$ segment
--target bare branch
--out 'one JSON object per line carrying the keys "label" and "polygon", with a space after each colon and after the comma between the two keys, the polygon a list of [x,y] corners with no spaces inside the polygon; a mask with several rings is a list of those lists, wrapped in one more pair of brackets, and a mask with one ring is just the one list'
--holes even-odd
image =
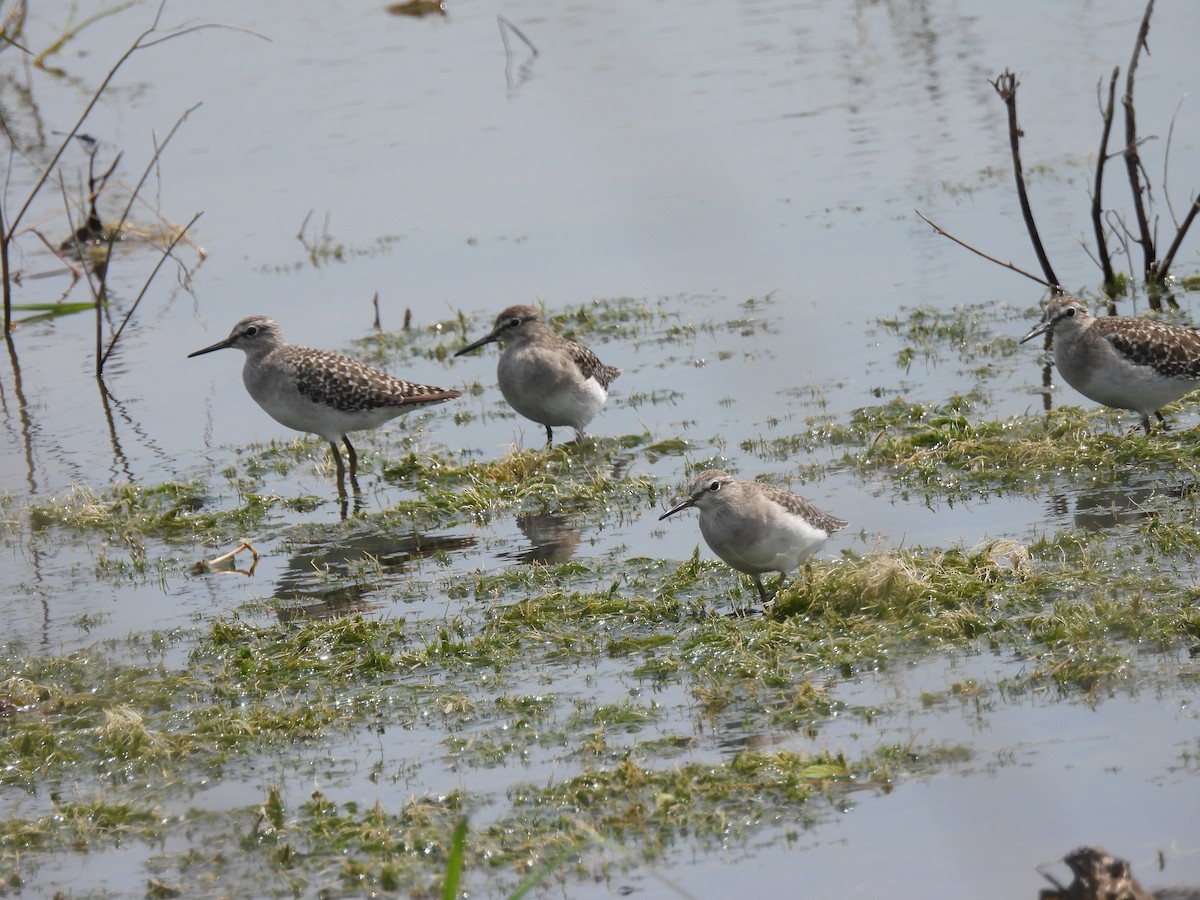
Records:
{"label": "bare branch", "polygon": [[160,160],[162,153],[173,137],[180,126],[186,121],[190,114],[200,107],[201,103],[197,103],[183,112],[160,143],[155,139],[154,152],[142,174],[132,191],[129,199],[114,227],[109,230],[106,253],[111,255],[113,245],[123,230],[131,209],[148,177]]}
{"label": "bare branch", "polygon": [[[507,89],[510,95],[529,78],[532,63],[540,54],[536,47],[520,29],[507,19],[502,16],[497,16],[499,28],[504,48],[506,63],[505,69]],[[513,79],[513,55],[508,36],[509,29],[524,42],[530,51],[529,57],[518,69],[519,78]]]}
{"label": "bare branch", "polygon": [[1016,107],[1016,93],[1019,83],[1014,73],[1006,69],[996,80],[990,82],[1007,107],[1011,153],[1018,196],[1024,220],[1037,257],[1047,280],[1046,283],[1058,292],[1059,283],[1042,244],[1030,206],[1024,180],[1020,153],[1019,140],[1023,133],[1018,125]]}
{"label": "bare branch", "polygon": [[1133,99],[1136,69],[1142,48],[1148,49],[1147,40],[1154,0],[1149,0],[1139,29],[1126,79],[1126,86],[1122,101],[1125,114],[1125,140],[1124,157],[1132,195],[1138,231],[1135,240],[1142,247],[1144,277],[1150,281],[1155,261],[1155,251],[1144,200],[1146,189],[1141,180],[1142,167],[1138,152],[1136,118]]}
{"label": "bare branch", "polygon": [[1109,210],[1105,212],[1109,229],[1119,243],[1130,274],[1128,281],[1130,297],[1136,297],[1139,281],[1132,275],[1136,270],[1133,262],[1130,241],[1132,235],[1124,220],[1116,210]]}
{"label": "bare branch", "polygon": [[1104,168],[1107,156],[1107,148],[1113,120],[1116,85],[1120,70],[1115,66],[1110,79],[1107,103],[1102,109],[1103,126],[1097,161],[1092,198],[1091,212],[1096,241],[1098,258],[1106,289],[1110,291],[1115,284],[1115,277],[1108,249],[1107,237],[1103,226],[1102,185]]}
{"label": "bare branch", "polygon": [[146,280],[137,296],[119,325],[103,355],[98,358],[96,372],[98,378],[102,376],[103,366],[113,351],[125,327],[133,315],[161,267],[172,254],[175,247],[184,237],[193,224],[198,220],[202,213],[196,213],[182,229],[172,239],[169,245],[162,253],[158,262]]}
{"label": "bare branch", "polygon": [[103,10],[87,18],[74,27],[69,20],[61,36],[33,59],[32,65],[49,72],[57,74],[64,74],[61,70],[51,69],[46,66],[46,58],[55,54],[87,27],[109,16],[119,13],[135,4],[135,0],[128,0],[118,6]]}
{"label": "bare branch", "polygon": [[240,26],[224,23],[200,23],[180,28],[150,40],[141,41],[139,48],[149,48],[184,35],[207,30],[216,29],[232,31],[245,34],[270,42],[270,38],[256,31]]}
{"label": "bare branch", "polygon": [[[73,244],[76,253],[81,262],[81,270],[88,285],[90,293],[98,308],[101,302],[100,295],[101,291],[92,281],[93,270],[88,264],[89,259],[84,240],[84,232],[82,226],[76,229],[71,212],[71,205],[66,186],[61,177],[56,183],[60,189],[70,237],[68,240]],[[97,350],[99,350],[99,341],[97,337]]]}
{"label": "bare branch", "polygon": [[67,270],[71,273],[72,277],[71,285],[67,288],[63,295],[64,298],[68,295],[80,279],[84,277],[79,266],[64,256],[61,249],[53,244],[39,231],[35,229],[32,233],[39,238],[51,253],[63,263]]}
{"label": "bare branch", "polygon": [[988,254],[969,244],[943,229],[918,210],[913,210],[919,217],[934,229],[937,234],[948,238],[954,242],[989,261],[1011,270],[1049,288],[1056,293],[1063,293],[1058,285],[1049,282],[1021,268],[1010,262],[1006,262]]}
{"label": "bare branch", "polygon": [[9,246],[22,220],[57,166],[60,159],[126,61],[137,51],[179,37],[210,28],[219,28],[245,32],[267,40],[264,36],[235,26],[203,23],[180,28],[165,34],[158,34],[159,23],[165,8],[165,0],[158,7],[151,27],[141,33],[114,63],[47,164],[15,216],[5,223],[0,233],[0,288],[3,294],[4,320],[5,330],[11,329],[11,286],[9,274]]}
{"label": "bare branch", "polygon": [[1179,228],[1179,221],[1175,213],[1168,189],[1169,162],[1176,120],[1186,97],[1181,98],[1171,118],[1164,152],[1162,187],[1163,195],[1174,225]]}
{"label": "bare branch", "polygon": [[1193,202],[1183,222],[1178,229],[1176,235],[1164,257],[1157,265],[1154,273],[1155,281],[1164,281],[1168,273],[1174,258],[1188,230],[1200,212],[1200,195]]}
{"label": "bare branch", "polygon": [[1194,199],[1182,223],[1177,220],[1171,200],[1168,185],[1168,167],[1175,123],[1178,113],[1183,101],[1181,100],[1172,116],[1164,156],[1164,166],[1162,187],[1163,195],[1173,222],[1177,229],[1175,237],[1163,258],[1155,264],[1154,281],[1165,282],[1174,259],[1185,236],[1200,210],[1200,196]]}

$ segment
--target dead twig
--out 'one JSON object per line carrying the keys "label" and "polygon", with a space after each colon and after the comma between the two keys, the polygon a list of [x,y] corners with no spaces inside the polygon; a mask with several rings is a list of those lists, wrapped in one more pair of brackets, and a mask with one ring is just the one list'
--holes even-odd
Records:
{"label": "dead twig", "polygon": [[[530,72],[533,61],[538,57],[539,53],[536,47],[519,28],[502,16],[497,16],[500,31],[505,52],[506,64],[505,69],[507,89],[510,95],[530,77]],[[523,41],[530,50],[530,54],[527,60],[517,68],[518,78],[514,79],[513,74],[513,56],[507,32],[510,31]]]}
{"label": "dead twig", "polygon": [[[1103,125],[1094,177],[1090,190],[1092,226],[1097,247],[1094,254],[1084,245],[1084,250],[1101,270],[1111,311],[1115,296],[1136,289],[1137,279],[1131,277],[1127,286],[1124,275],[1114,268],[1114,257],[1121,254],[1127,259],[1131,275],[1136,271],[1132,258],[1132,244],[1141,247],[1143,277],[1149,289],[1151,309],[1160,308],[1160,295],[1187,231],[1200,215],[1200,197],[1195,194],[1182,221],[1178,221],[1168,193],[1167,162],[1164,166],[1162,189],[1171,219],[1178,228],[1166,254],[1157,260],[1156,242],[1157,216],[1152,210],[1153,197],[1148,173],[1140,155],[1140,145],[1146,138],[1138,138],[1134,100],[1137,66],[1143,49],[1149,54],[1147,38],[1155,0],[1147,0],[1127,74],[1122,102],[1125,113],[1125,140],[1122,149],[1109,153],[1120,67],[1115,67],[1110,75],[1106,101],[1101,81],[1097,86],[1097,101]],[[990,83],[1006,105],[1011,154],[1019,203],[1029,236],[1044,274],[1044,280],[985,253],[944,231],[918,211],[919,215],[938,232],[979,255],[1050,287],[1056,294],[1062,292],[1039,235],[1029,201],[1020,155],[1020,139],[1024,136],[1017,119],[1016,98],[1019,85],[1016,75],[1007,69]],[[1124,159],[1133,197],[1134,215],[1129,223],[1121,214],[1104,206],[1103,183],[1107,161],[1120,154]],[[1167,146],[1168,158],[1174,127],[1173,115]]]}
{"label": "dead twig", "polygon": [[[220,572],[230,574],[238,574],[252,576],[257,563],[260,558],[260,554],[248,540],[242,540],[236,548],[211,560],[201,560],[194,564],[192,568],[193,574],[205,574],[211,572]],[[252,555],[252,565],[248,571],[237,570],[233,566],[233,561],[237,554],[244,550],[248,550]]]}
{"label": "dead twig", "polygon": [[[1092,198],[1091,212],[1096,241],[1098,261],[1103,275],[1106,292],[1111,295],[1115,291],[1116,277],[1111,262],[1103,220],[1102,195],[1102,184],[1104,169],[1107,158],[1107,148],[1113,120],[1116,86],[1120,71],[1119,67],[1114,67],[1110,80],[1107,103],[1102,109],[1103,126],[1097,161]],[[1097,90],[1099,94],[1099,84]]]}
{"label": "dead twig", "polygon": [[1200,210],[1200,195],[1195,198],[1182,223],[1177,220],[1168,189],[1168,170],[1175,123],[1182,100],[1172,117],[1169,129],[1164,156],[1162,189],[1164,198],[1173,221],[1176,225],[1176,234],[1167,252],[1156,265],[1154,274],[1156,282],[1164,283],[1183,239]]}
{"label": "dead twig", "polygon": [[46,58],[57,53],[87,27],[109,16],[119,13],[135,4],[135,0],[129,0],[109,9],[103,10],[85,19],[77,25],[73,25],[74,7],[61,36],[33,59],[32,65],[52,74],[60,75],[65,74],[62,70],[46,66]]}
{"label": "dead twig", "polygon": [[[1121,255],[1125,258],[1129,273],[1133,273],[1135,270],[1130,243],[1131,234],[1123,218],[1114,210],[1108,210],[1105,217],[1112,234],[1119,242]],[[1137,280],[1131,277],[1129,283],[1131,295],[1136,296]],[[1110,314],[1115,314],[1115,307],[1110,300]]]}
{"label": "dead twig", "polygon": [[1163,257],[1154,268],[1152,283],[1161,283],[1165,281],[1171,265],[1188,230],[1200,211],[1200,195],[1193,202],[1183,222],[1180,226],[1172,243]]}
{"label": "dead twig", "polygon": [[1173,139],[1175,124],[1183,104],[1183,97],[1177,104],[1170,121],[1164,153],[1162,184],[1163,196],[1173,223],[1178,228],[1179,222],[1174,209],[1168,189],[1169,175],[1169,164]]}
{"label": "dead twig", "polygon": [[[99,290],[93,295],[96,301],[98,322],[105,291],[107,264],[111,257],[114,244],[121,236],[133,205],[147,179],[158,163],[164,150],[180,127],[201,104],[197,103],[186,110],[176,121],[161,143],[155,140],[154,152],[132,192],[114,227],[109,229],[104,250],[105,272],[99,279]],[[201,214],[197,212],[183,229],[172,239],[111,339],[107,348],[101,353],[99,323],[97,333],[97,353],[96,376],[101,377],[105,363],[112,352],[124,329],[163,263]]]}
{"label": "dead twig", "polygon": [[945,230],[926,216],[919,210],[913,211],[923,220],[934,229],[935,233],[948,238],[954,242],[987,260],[1009,269],[1014,272],[1024,276],[1060,294],[1061,290],[1058,285],[1047,281],[1042,278],[1019,267],[1012,263],[1001,260],[973,246]]}
{"label": "dead twig", "polygon": [[990,83],[1004,102],[1007,108],[1011,155],[1018,196],[1024,220],[1037,257],[1045,275],[1047,282],[1057,293],[1061,293],[1058,280],[1052,268],[1041,241],[1031,209],[1024,180],[1019,141],[1023,133],[1018,125],[1016,105],[1016,94],[1019,83],[1015,74],[1007,69]]}
{"label": "dead twig", "polygon": [[172,239],[167,247],[162,253],[156,265],[143,284],[142,288],[119,325],[103,354],[98,357],[96,371],[97,378],[102,377],[103,366],[113,351],[125,327],[134,313],[161,267],[172,254],[175,247],[185,236],[187,232],[203,213],[196,213],[192,218]]}
{"label": "dead twig", "polygon": [[[244,28],[214,23],[201,23],[166,32],[160,31],[160,23],[167,1],[161,0],[150,27],[141,33],[117,59],[94,92],[76,121],[51,157],[14,217],[5,222],[0,209],[0,289],[3,298],[4,328],[6,334],[12,327],[12,299],[10,269],[10,245],[19,228],[21,222],[45,184],[56,170],[59,162],[71,142],[80,132],[83,125],[107,91],[109,86],[128,59],[139,51],[176,38],[213,28],[227,29],[253,34],[266,40],[263,36]],[[0,116],[0,126],[7,127]]]}
{"label": "dead twig", "polygon": [[63,256],[63,248],[55,245],[50,241],[39,231],[35,229],[31,232],[41,240],[50,252],[58,258],[72,275],[72,280],[70,285],[63,295],[64,299],[84,275],[79,266],[77,266],[70,260]]}
{"label": "dead twig", "polygon": [[1123,154],[1131,190],[1138,230],[1133,239],[1142,247],[1144,276],[1150,283],[1155,264],[1155,249],[1146,208],[1145,198],[1149,190],[1148,185],[1144,185],[1141,177],[1143,170],[1139,154],[1135,112],[1133,100],[1136,70],[1142,48],[1148,51],[1147,39],[1154,0],[1148,1],[1139,30],[1126,78],[1125,92],[1122,99],[1125,116],[1125,146]]}

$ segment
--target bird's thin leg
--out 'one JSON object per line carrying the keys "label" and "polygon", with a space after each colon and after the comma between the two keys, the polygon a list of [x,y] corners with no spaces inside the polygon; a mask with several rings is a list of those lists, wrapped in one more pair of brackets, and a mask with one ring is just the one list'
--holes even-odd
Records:
{"label": "bird's thin leg", "polygon": [[341,456],[338,445],[332,441],[329,442],[331,448],[336,467],[338,490],[339,495],[344,497],[346,493],[345,486],[345,468]]}
{"label": "bird's thin leg", "polygon": [[[1155,415],[1162,426],[1164,431],[1169,431],[1170,427],[1160,411],[1156,411]],[[1144,423],[1147,429],[1147,433],[1149,433],[1149,420],[1145,418]]]}
{"label": "bird's thin leg", "polygon": [[342,439],[346,447],[349,459],[349,477],[351,489],[355,498],[355,512],[361,511],[363,505],[360,487],[357,478],[357,455],[354,448],[350,442],[347,435],[343,434]]}
{"label": "bird's thin leg", "polygon": [[552,436],[552,429],[550,425],[545,426],[547,438],[547,447],[552,446],[553,437]]}
{"label": "bird's thin leg", "polygon": [[753,578],[760,595],[761,601],[765,609],[768,600],[766,592],[759,574],[755,574]]}

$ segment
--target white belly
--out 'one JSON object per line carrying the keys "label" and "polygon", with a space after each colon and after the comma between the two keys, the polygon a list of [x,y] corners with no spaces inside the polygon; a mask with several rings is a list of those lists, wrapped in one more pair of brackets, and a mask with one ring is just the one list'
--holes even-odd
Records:
{"label": "white belly", "polygon": [[497,371],[498,382],[504,398],[515,411],[537,423],[550,426],[570,426],[581,430],[595,417],[606,401],[607,391],[596,379],[584,378],[572,360],[537,348],[515,348],[501,356]]}
{"label": "white belly", "polygon": [[797,568],[811,557],[828,539],[827,533],[811,525],[802,518],[782,511],[768,520],[730,515],[716,515],[701,511],[700,528],[707,544],[725,563],[742,572],[756,575],[774,571],[786,574]]}

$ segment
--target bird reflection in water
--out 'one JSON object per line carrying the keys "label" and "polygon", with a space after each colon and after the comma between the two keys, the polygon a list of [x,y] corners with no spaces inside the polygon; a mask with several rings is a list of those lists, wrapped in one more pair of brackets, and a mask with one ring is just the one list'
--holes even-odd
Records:
{"label": "bird reflection in water", "polygon": [[365,529],[351,535],[342,535],[333,540],[298,546],[289,558],[286,571],[277,583],[274,595],[275,614],[284,623],[301,619],[320,619],[367,612],[383,605],[371,600],[371,595],[391,585],[397,576],[408,573],[415,561],[441,553],[460,552],[476,544],[474,537],[414,533],[397,534]]}
{"label": "bird reflection in water", "polygon": [[[394,583],[397,576],[406,574],[416,560],[441,553],[460,552],[475,545],[475,538],[467,536],[421,534],[413,532],[400,535],[366,529],[350,535],[338,534],[328,539],[295,544],[268,602],[271,610],[282,624],[364,613],[384,605],[371,599],[372,595]],[[253,577],[259,554],[246,541],[234,551],[195,566],[195,573],[231,572]],[[247,570],[232,568],[237,553],[244,549],[254,553],[254,564]]]}
{"label": "bird reflection in water", "polygon": [[516,517],[517,526],[530,542],[529,547],[502,555],[522,563],[540,563],[549,564],[565,562],[573,556],[581,539],[581,531],[570,524],[566,516],[553,513],[523,514]]}

